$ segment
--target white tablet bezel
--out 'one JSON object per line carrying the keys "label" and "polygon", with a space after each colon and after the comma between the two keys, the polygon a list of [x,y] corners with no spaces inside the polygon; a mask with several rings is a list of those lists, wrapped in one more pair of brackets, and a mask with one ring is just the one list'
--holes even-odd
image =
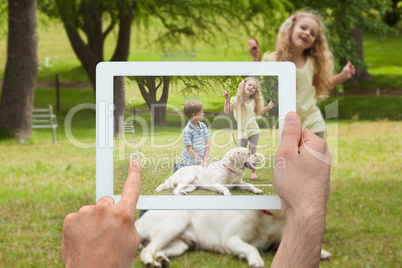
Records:
{"label": "white tablet bezel", "polygon": [[[96,68],[96,196],[97,201],[104,196],[112,196],[116,203],[120,201],[121,195],[114,195],[113,161],[113,76],[119,76],[248,76],[278,76],[279,128],[279,137],[281,136],[283,121],[286,114],[291,111],[296,111],[296,69],[294,64],[290,62],[100,62]],[[137,205],[137,209],[280,209],[280,200],[276,195],[268,196],[218,196],[214,195],[202,196],[193,195],[185,196],[178,196],[140,195]]]}

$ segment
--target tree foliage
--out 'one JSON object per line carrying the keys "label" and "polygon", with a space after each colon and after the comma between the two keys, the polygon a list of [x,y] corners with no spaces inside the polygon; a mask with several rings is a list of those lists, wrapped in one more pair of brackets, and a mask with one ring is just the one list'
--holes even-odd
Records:
{"label": "tree foliage", "polygon": [[[260,31],[273,34],[272,28],[278,24],[278,18],[286,6],[287,0],[248,0],[244,1],[228,0],[147,0],[118,0],[114,1],[100,0],[39,0],[39,9],[50,17],[58,19],[62,21],[74,51],[85,69],[93,85],[95,85],[95,67],[97,63],[104,60],[104,43],[106,38],[114,28],[118,29],[118,35],[113,56],[105,60],[118,61],[124,61],[128,59],[131,33],[136,28],[131,28],[132,23],[138,24],[149,25],[150,21],[158,21],[163,25],[163,29],[155,41],[161,43],[178,43],[184,37],[194,40],[213,43],[213,39],[216,34],[226,36],[226,30],[231,26],[250,33]],[[257,7],[260,13],[254,12]]]}
{"label": "tree foliage", "polygon": [[383,16],[383,19],[385,23],[392,27],[396,25],[397,25],[398,22],[401,21],[402,15],[402,1],[400,0],[391,0],[389,6],[387,10]]}

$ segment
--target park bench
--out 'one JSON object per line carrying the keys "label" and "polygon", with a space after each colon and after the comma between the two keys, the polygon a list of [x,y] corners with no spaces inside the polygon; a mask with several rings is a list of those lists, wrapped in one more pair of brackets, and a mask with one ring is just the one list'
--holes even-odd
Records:
{"label": "park bench", "polygon": [[[195,50],[166,50],[162,52],[161,60],[164,61],[195,61],[195,54],[196,56]],[[194,100],[199,101],[199,96],[191,95],[185,95],[183,98],[183,106],[186,102]]]}
{"label": "park bench", "polygon": [[32,122],[32,128],[35,129],[52,129],[53,131],[53,143],[56,143],[56,130],[57,126],[58,126],[56,117],[53,113],[52,105],[49,105],[49,108],[37,109],[33,109]]}
{"label": "park bench", "polygon": [[199,101],[199,96],[197,95],[184,95],[183,100],[183,105],[184,105],[189,101]]}
{"label": "park bench", "polygon": [[123,131],[124,133],[128,133],[131,132],[132,134],[132,139],[134,139],[134,133],[135,131],[132,121],[125,123],[123,123]]}
{"label": "park bench", "polygon": [[196,56],[195,50],[167,50],[163,51],[161,58],[162,61],[195,61],[195,54]]}

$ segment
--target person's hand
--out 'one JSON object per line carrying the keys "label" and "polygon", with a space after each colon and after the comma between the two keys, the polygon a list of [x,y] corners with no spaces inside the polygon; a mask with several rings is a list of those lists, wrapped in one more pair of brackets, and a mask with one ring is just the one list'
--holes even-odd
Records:
{"label": "person's hand", "polygon": [[132,159],[128,171],[128,177],[124,187],[120,202],[115,204],[113,198],[108,196],[100,199],[95,205],[82,207],[77,213],[71,213],[65,218],[62,231],[62,253],[67,267],[130,267],[141,240],[135,228],[136,206],[140,192],[142,171],[141,165],[139,159]]}
{"label": "person's hand", "polygon": [[205,164],[205,163],[204,159],[198,160],[199,164],[200,162],[201,167],[206,167]]}
{"label": "person's hand", "polygon": [[273,183],[276,191],[281,200],[281,208],[285,217],[303,214],[307,218],[311,216],[314,218],[319,218],[324,215],[324,227],[325,225],[325,215],[330,186],[330,172],[332,157],[325,141],[306,128],[302,129],[299,117],[296,113],[291,112],[287,114],[283,128],[281,144],[275,157],[275,162],[273,174]]}
{"label": "person's hand", "polygon": [[226,100],[229,100],[229,91],[227,90],[224,91],[224,96]]}
{"label": "person's hand", "polygon": [[273,108],[274,108],[274,104],[271,100],[270,102],[267,107],[268,107],[269,110]]}
{"label": "person's hand", "polygon": [[253,39],[248,40],[248,49],[250,53],[252,56],[253,60],[259,60],[260,58],[260,51],[258,42],[256,38],[251,38]]}
{"label": "person's hand", "polygon": [[349,61],[344,67],[342,71],[343,75],[345,76],[346,80],[351,78],[355,73],[355,66]]}
{"label": "person's hand", "polygon": [[210,164],[209,157],[204,157],[203,162],[203,167],[208,167]]}

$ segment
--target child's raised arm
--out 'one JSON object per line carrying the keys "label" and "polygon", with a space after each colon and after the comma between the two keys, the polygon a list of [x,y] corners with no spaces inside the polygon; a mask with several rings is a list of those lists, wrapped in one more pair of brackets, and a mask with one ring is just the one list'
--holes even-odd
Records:
{"label": "child's raised arm", "polygon": [[229,94],[228,90],[225,90],[224,93],[225,100],[224,109],[224,113],[226,114],[230,114],[233,108],[233,104],[231,104],[229,98]]}
{"label": "child's raised arm", "polygon": [[256,38],[253,38],[248,41],[248,49],[252,57],[252,61],[260,61],[260,53],[259,46],[258,42]]}
{"label": "child's raised arm", "polygon": [[262,112],[265,113],[272,109],[273,107],[274,109],[274,104],[271,100],[270,102],[267,106],[262,109]]}
{"label": "child's raised arm", "polygon": [[342,71],[338,74],[332,77],[331,82],[331,89],[344,82],[351,78],[355,73],[355,68],[353,64],[349,62],[344,66],[344,67]]}

